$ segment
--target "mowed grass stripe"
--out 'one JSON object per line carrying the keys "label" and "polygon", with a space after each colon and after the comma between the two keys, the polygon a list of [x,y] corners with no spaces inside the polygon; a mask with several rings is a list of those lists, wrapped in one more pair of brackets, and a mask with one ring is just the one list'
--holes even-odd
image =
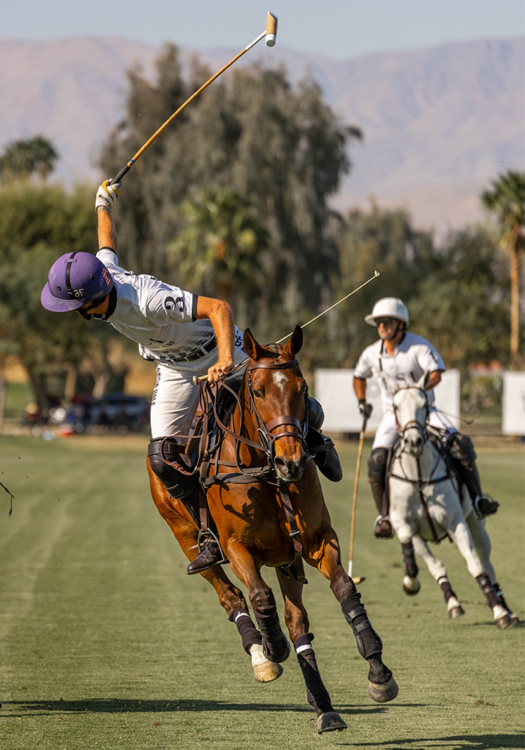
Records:
{"label": "mowed grass stripe", "polygon": [[[0,749],[82,748],[314,748],[322,741],[331,745],[394,748],[437,747],[522,747],[522,698],[518,694],[523,668],[523,628],[498,633],[480,593],[454,547],[442,544],[438,549],[467,612],[465,618],[449,623],[440,591],[427,572],[421,569],[422,592],[413,600],[401,593],[401,556],[398,543],[374,541],[371,535],[374,512],[363,466],[358,505],[355,574],[368,576],[360,588],[369,613],[385,644],[385,661],[394,669],[401,689],[398,701],[381,707],[366,697],[366,666],[325,580],[309,569],[305,596],[320,667],[333,701],[349,723],[350,731],[321,739],[315,733],[313,713],[306,703],[303,680],[293,657],[286,663],[283,678],[270,685],[257,685],[233,624],[228,622],[210,586],[200,579],[185,576],[185,559],[150,499],[144,464],[146,447],[120,438],[97,449],[93,441],[46,442],[27,439],[0,439],[4,481],[18,497],[13,518],[0,521],[2,574],[1,599],[11,626],[2,653],[1,676]],[[523,616],[523,453],[516,451],[503,454],[482,452],[480,460],[487,490],[503,501],[499,515],[488,522],[494,545],[494,560],[510,602]],[[356,452],[353,444],[342,447],[346,478],[338,485],[324,484],[329,506],[347,560],[350,508]],[[28,481],[16,465],[29,460],[33,473]],[[264,575],[273,587],[276,577],[270,570]]]}

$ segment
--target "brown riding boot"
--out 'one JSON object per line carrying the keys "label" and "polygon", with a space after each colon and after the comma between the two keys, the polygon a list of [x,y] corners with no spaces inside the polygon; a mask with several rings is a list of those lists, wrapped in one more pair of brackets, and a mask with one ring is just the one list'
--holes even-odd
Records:
{"label": "brown riding boot", "polygon": [[202,549],[198,556],[187,566],[187,575],[193,575],[205,571],[214,565],[225,562],[221,547],[213,537],[210,536],[206,538],[202,544]]}

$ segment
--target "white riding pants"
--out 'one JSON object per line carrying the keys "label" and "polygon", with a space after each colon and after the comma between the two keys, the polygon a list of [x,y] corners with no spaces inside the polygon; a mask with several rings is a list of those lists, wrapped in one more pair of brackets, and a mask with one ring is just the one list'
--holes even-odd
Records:
{"label": "white riding pants", "polygon": [[[390,449],[399,436],[399,431],[398,431],[394,414],[384,414],[383,418],[376,432],[372,449],[381,448]],[[457,432],[457,430],[450,421],[443,413],[438,411],[434,407],[430,407],[427,423],[437,428],[443,429],[450,433]]]}
{"label": "white riding pants", "polygon": [[[152,396],[150,417],[152,438],[190,434],[191,426],[199,402],[199,387],[193,383],[193,377],[205,375],[210,367],[217,361],[218,353],[215,349],[207,355],[192,362],[182,362],[176,366],[172,365],[158,364],[156,369],[157,377]],[[241,332],[235,328],[234,365],[240,364],[246,357],[242,342],[243,338]],[[244,369],[229,378],[227,382],[243,378]]]}

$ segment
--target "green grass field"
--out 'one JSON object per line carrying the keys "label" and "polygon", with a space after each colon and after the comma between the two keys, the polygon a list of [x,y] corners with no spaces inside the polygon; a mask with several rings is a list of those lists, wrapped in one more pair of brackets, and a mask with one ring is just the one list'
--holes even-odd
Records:
{"label": "green grass field", "polygon": [[[318,737],[296,658],[290,657],[281,680],[267,685],[257,684],[236,630],[217,603],[213,590],[202,579],[185,576],[186,560],[149,497],[145,463],[146,438],[45,440],[0,437],[0,479],[16,496],[12,518],[8,518],[9,496],[0,494],[0,700],[0,750],[142,750],[149,749],[263,750],[310,749],[323,745],[391,750],[523,748],[525,655],[522,623],[500,633],[456,549],[447,542],[438,548],[467,616],[450,622],[439,589],[426,570],[421,570],[422,591],[415,599],[403,595],[400,544],[372,539],[374,509],[363,469],[358,509],[354,574],[367,576],[360,588],[371,619],[384,640],[384,661],[393,669],[401,690],[397,700],[383,707],[367,698],[367,664],[358,656],[355,641],[326,582],[311,570],[305,593],[319,666],[334,703],[349,725],[347,732]],[[509,445],[503,449],[480,450],[479,462],[486,490],[503,502],[498,515],[488,521],[498,578],[513,609],[525,619],[524,574],[524,467],[522,447]],[[341,451],[346,471],[343,483],[324,486],[346,561],[356,444],[346,444]],[[277,588],[272,570],[266,579]]]}

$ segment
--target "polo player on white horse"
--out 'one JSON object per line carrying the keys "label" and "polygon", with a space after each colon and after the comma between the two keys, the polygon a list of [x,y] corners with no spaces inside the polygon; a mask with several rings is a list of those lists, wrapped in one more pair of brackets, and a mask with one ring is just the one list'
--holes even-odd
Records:
{"label": "polo player on white horse", "polygon": [[450,454],[456,474],[466,487],[479,519],[497,512],[499,503],[483,493],[475,460],[476,456],[472,442],[468,436],[460,434],[444,414],[434,407],[435,396],[433,390],[440,381],[445,368],[443,361],[436,349],[424,338],[408,331],[409,315],[406,305],[398,298],[389,297],[380,299],[374,306],[371,314],[365,317],[365,323],[377,327],[379,340],[364,350],[359,359],[354,372],[353,387],[359,402],[360,415],[369,417],[373,406],[366,401],[367,378],[374,376],[378,378],[382,396],[383,417],[376,434],[368,464],[371,489],[379,513],[374,526],[374,535],[378,538],[393,538],[393,530],[389,515],[389,500],[386,483],[388,453],[399,436],[393,405],[393,390],[388,386],[387,375],[403,386],[416,384],[426,372],[431,373],[426,388],[429,407],[428,424],[440,431]]}

